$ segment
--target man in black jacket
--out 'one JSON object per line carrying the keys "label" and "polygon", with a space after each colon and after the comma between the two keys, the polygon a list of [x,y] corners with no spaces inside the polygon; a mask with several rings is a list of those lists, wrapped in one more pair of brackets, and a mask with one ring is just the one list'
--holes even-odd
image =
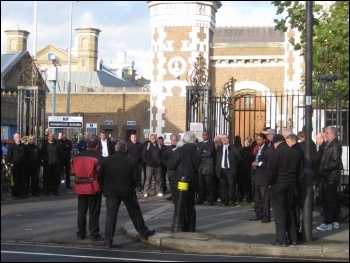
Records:
{"label": "man in black jacket", "polygon": [[141,179],[136,167],[126,153],[127,149],[127,143],[123,140],[119,140],[115,147],[115,153],[111,156],[109,156],[102,162],[98,176],[98,181],[103,193],[106,198],[106,205],[107,211],[105,229],[105,244],[108,248],[112,248],[113,238],[117,220],[117,216],[121,202],[123,202],[133,223],[136,230],[140,235],[142,240],[147,240],[149,236],[154,234],[156,230],[149,230],[144,221],[140,207],[137,200],[135,189]]}
{"label": "man in black jacket", "polygon": [[320,165],[319,174],[324,181],[324,223],[316,228],[320,231],[328,231],[339,228],[338,217],[337,190],[339,185],[340,179],[340,173],[342,165],[342,146],[337,136],[337,128],[333,126],[328,126],[325,130],[325,136],[327,141],[327,145],[324,151]]}
{"label": "man in black jacket", "polygon": [[98,151],[104,158],[113,154],[115,150],[115,144],[111,139],[107,137],[106,132],[103,130],[101,130],[100,133],[100,137],[99,142]]}
{"label": "man in black jacket", "polygon": [[276,230],[276,240],[271,242],[271,245],[280,246],[287,246],[286,232],[287,232],[292,245],[297,245],[297,235],[295,227],[295,223],[293,214],[295,189],[300,169],[300,158],[298,152],[287,145],[284,137],[280,134],[276,134],[273,139],[272,143],[275,149],[272,153],[267,164],[267,174],[270,176],[268,181],[269,185],[269,193],[274,215],[274,219]]}
{"label": "man in black jacket", "polygon": [[20,199],[27,198],[25,194],[26,166],[25,158],[24,154],[25,150],[24,151],[25,145],[21,141],[20,134],[16,132],[13,136],[14,140],[13,144],[9,144],[7,153],[6,158],[6,163],[11,167],[12,171],[14,184],[11,194],[12,196]]}

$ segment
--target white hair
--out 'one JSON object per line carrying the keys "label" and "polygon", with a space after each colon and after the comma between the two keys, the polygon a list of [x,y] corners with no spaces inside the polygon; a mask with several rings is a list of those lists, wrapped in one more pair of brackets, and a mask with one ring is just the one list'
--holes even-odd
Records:
{"label": "white hair", "polygon": [[192,132],[188,131],[189,132],[186,132],[183,138],[184,143],[195,143],[196,139],[196,135]]}

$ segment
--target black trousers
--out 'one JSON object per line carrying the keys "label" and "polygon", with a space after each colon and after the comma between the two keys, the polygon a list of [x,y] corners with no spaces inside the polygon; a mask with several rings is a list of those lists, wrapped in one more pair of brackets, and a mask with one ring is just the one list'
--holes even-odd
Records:
{"label": "black trousers", "polygon": [[291,242],[297,242],[297,236],[293,214],[294,204],[295,188],[296,184],[289,184],[278,184],[272,185],[269,189],[269,193],[273,209],[275,226],[276,230],[276,242],[283,244],[287,244],[286,233],[287,232]]}
{"label": "black trousers", "polygon": [[78,216],[77,221],[78,227],[77,236],[84,238],[87,232],[86,228],[87,222],[87,212],[89,209],[89,228],[90,236],[94,237],[99,235],[100,230],[99,225],[99,220],[101,208],[102,197],[101,193],[96,195],[78,195]]}
{"label": "black trousers", "polygon": [[338,205],[338,198],[337,191],[339,183],[340,182],[334,182],[330,183],[325,181],[324,184],[324,223],[326,224],[330,224],[333,222],[338,222],[339,220]]}
{"label": "black trousers", "polygon": [[27,167],[26,176],[26,195],[28,195],[31,187],[31,191],[32,195],[38,195],[39,193],[39,167],[34,168],[30,167]]}
{"label": "black trousers", "polygon": [[43,168],[43,183],[46,196],[47,194],[48,196],[52,190],[53,195],[54,194],[57,194],[59,184],[58,184],[60,176],[59,173],[59,167],[58,163],[54,164],[46,164]]}
{"label": "black trousers", "polygon": [[236,181],[234,175],[232,175],[230,174],[228,169],[222,169],[220,180],[221,192],[222,199],[222,203],[227,203],[230,201],[234,203],[237,201],[236,194]]}
{"label": "black trousers", "polygon": [[147,235],[148,229],[145,224],[145,223],[137,198],[136,193],[131,196],[106,196],[106,208],[107,210],[105,228],[105,235],[104,239],[106,244],[112,244],[116,226],[118,212],[122,200],[127,210],[131,220],[137,232],[142,236]]}
{"label": "black trousers", "polygon": [[[66,187],[70,187],[70,159],[62,159],[60,163],[60,170],[59,175],[61,175],[64,171],[65,175],[65,179]],[[59,184],[61,183],[61,179],[59,176]]]}
{"label": "black trousers", "polygon": [[247,202],[251,202],[253,200],[252,197],[252,192],[251,179],[250,170],[248,171],[244,171],[237,174],[237,186],[238,190],[237,194],[237,198],[239,202],[242,202],[245,197]]}
{"label": "black trousers", "polygon": [[214,202],[214,181],[213,179],[214,175],[210,174],[198,174],[198,199],[199,201],[203,201],[207,200],[209,202]]}
{"label": "black trousers", "polygon": [[256,217],[262,219],[266,219],[270,220],[270,199],[268,189],[269,189],[268,185],[255,185],[255,193],[254,206]]}
{"label": "black trousers", "polygon": [[25,191],[26,173],[26,169],[24,164],[22,163],[14,163],[12,167],[12,172],[14,184],[11,192],[12,196],[18,197],[17,196],[25,195]]}
{"label": "black trousers", "polygon": [[173,182],[175,182],[175,185],[177,181],[174,178],[174,171],[172,171],[168,169],[167,171],[167,175],[169,184],[169,186],[171,193],[172,198],[173,202],[176,195],[177,185],[173,186]]}

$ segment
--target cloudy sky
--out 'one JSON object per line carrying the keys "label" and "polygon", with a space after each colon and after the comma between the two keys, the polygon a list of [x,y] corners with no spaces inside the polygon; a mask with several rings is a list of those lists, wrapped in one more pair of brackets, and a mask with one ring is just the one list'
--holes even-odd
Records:
{"label": "cloudy sky", "polygon": [[[126,51],[126,60],[135,60],[135,69],[141,74],[147,77],[150,73],[151,53],[151,34],[149,18],[149,9],[146,1],[73,1],[73,12],[72,19],[73,29],[72,48],[75,44],[75,29],[89,24],[101,30],[99,37],[99,51],[98,55],[105,63],[116,60],[117,52]],[[51,1],[38,1],[37,6],[37,51],[49,44],[65,49],[69,46],[71,2]],[[273,26],[276,10],[270,1],[224,1],[216,16],[216,26]],[[6,47],[6,37],[4,31],[8,29],[12,29],[17,26],[30,32],[28,43],[28,51],[33,55],[34,33],[34,1],[1,1],[1,53],[5,53]]]}

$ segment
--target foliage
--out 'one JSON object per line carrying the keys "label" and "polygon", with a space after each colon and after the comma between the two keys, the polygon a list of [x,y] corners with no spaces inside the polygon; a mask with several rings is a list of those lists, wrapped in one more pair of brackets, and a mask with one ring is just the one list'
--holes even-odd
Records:
{"label": "foliage", "polygon": [[[342,75],[344,79],[336,81],[335,88],[341,93],[344,98],[349,96],[349,6],[348,1],[333,1],[329,8],[325,8],[317,2],[313,2],[313,77],[315,81],[318,75]],[[289,40],[295,50],[301,50],[301,55],[305,55],[306,33],[306,12],[304,2],[296,1],[273,1],[272,4],[277,7],[276,15],[284,15],[283,19],[274,19],[276,29],[286,31],[288,30],[288,26],[301,32],[300,41],[296,41],[292,36]]]}

